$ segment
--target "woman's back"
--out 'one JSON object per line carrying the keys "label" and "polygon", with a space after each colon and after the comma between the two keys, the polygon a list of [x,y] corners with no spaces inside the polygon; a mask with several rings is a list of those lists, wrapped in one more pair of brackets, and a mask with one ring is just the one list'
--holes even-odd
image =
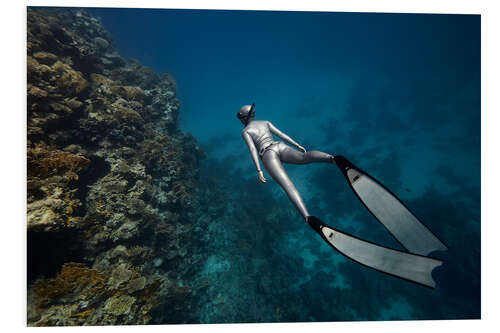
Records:
{"label": "woman's back", "polygon": [[249,134],[257,147],[258,151],[259,150],[274,141],[269,125],[269,122],[265,120],[252,120],[242,131]]}

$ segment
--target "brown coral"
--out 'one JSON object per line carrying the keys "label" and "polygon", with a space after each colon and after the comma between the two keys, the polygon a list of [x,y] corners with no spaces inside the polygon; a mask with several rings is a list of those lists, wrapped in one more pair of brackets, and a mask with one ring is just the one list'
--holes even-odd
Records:
{"label": "brown coral", "polygon": [[108,299],[105,305],[104,309],[110,313],[116,316],[127,314],[130,312],[132,306],[136,300],[135,298],[127,295],[118,295]]}
{"label": "brown coral", "polygon": [[144,102],[145,97],[145,93],[144,92],[141,88],[133,86],[111,86],[111,91],[123,98],[129,101],[136,101],[141,103]]}
{"label": "brown coral", "polygon": [[38,280],[34,286],[34,291],[37,296],[37,306],[46,306],[57,301],[58,298],[66,294],[74,292],[81,294],[81,297],[86,298],[101,290],[104,286],[104,276],[96,270],[87,268],[84,264],[78,263],[67,263],[63,265],[61,272],[54,279],[44,280]]}
{"label": "brown coral", "polygon": [[[56,246],[49,241],[55,233],[75,246],[72,256],[59,258],[48,273],[35,268],[30,275],[28,299],[33,301],[27,318],[30,326],[60,325],[144,324],[151,320],[151,310],[160,303],[169,302],[158,294],[172,291],[177,303],[187,299],[191,290],[187,288],[167,288],[166,277],[155,275],[169,266],[155,267],[149,264],[165,246],[175,256],[185,256],[188,250],[179,246],[178,240],[192,233],[184,222],[184,228],[179,228],[180,221],[187,221],[186,210],[178,211],[178,204],[193,199],[198,156],[193,152],[194,142],[178,132],[176,120],[180,103],[176,98],[175,80],[168,74],[161,78],[150,69],[132,60],[125,64],[116,51],[112,41],[97,20],[80,10],[68,11],[41,10],[36,12],[28,9],[27,91],[28,129],[27,165],[28,169],[28,234],[36,234],[40,242],[32,251],[45,247],[53,251]],[[66,263],[54,279],[44,280],[40,276],[51,276],[68,260],[89,260],[92,269],[82,264]],[[50,255],[42,256],[40,261],[53,259]],[[164,214],[157,213],[160,205]]]}
{"label": "brown coral", "polygon": [[114,103],[111,107],[113,114],[119,122],[138,125],[145,123],[143,119],[139,113],[131,109],[117,103]]}
{"label": "brown coral", "polygon": [[48,96],[48,92],[35,86],[31,84],[28,84],[27,88],[27,92],[28,98],[35,98],[39,99],[44,98]]}
{"label": "brown coral", "polygon": [[94,73],[90,75],[92,82],[97,85],[103,85],[107,87],[110,87],[114,85],[114,81],[103,75],[95,73]]}
{"label": "brown coral", "polygon": [[37,52],[33,54],[33,57],[37,59],[37,61],[41,63],[49,66],[53,64],[57,61],[58,57],[55,55],[51,53],[47,52]]}
{"label": "brown coral", "polygon": [[83,77],[81,73],[74,70],[68,65],[61,62],[62,61],[58,61],[52,66],[52,70],[57,73],[54,77],[58,87],[69,94],[74,94],[78,95],[84,91],[88,87],[88,83]]}
{"label": "brown coral", "polygon": [[27,184],[28,195],[27,218],[28,229],[33,229],[49,231],[50,230],[57,230],[61,228],[77,226],[78,219],[73,215],[77,208],[81,207],[81,202],[74,197],[76,191],[71,184],[79,179],[78,174],[89,165],[90,160],[82,156],[59,150],[42,144],[38,144],[33,148],[27,148],[27,167],[28,171]]}
{"label": "brown coral", "polygon": [[82,156],[58,150],[52,147],[41,144],[37,144],[34,148],[28,148],[27,151],[28,177],[41,177],[43,178],[54,175],[68,174],[69,172],[70,179],[78,178],[77,173],[85,168],[90,162],[90,160]]}

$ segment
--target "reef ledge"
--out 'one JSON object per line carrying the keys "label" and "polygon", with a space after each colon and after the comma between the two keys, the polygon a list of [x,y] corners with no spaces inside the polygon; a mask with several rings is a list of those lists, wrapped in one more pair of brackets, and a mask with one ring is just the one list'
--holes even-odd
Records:
{"label": "reef ledge", "polygon": [[83,10],[28,7],[27,15],[27,231],[28,259],[27,326],[107,325],[196,322],[196,311],[184,314],[183,309],[190,306],[190,295],[198,288],[184,284],[185,276],[196,274],[197,264],[204,258],[193,241],[195,234],[191,221],[198,205],[196,194],[200,161],[205,155],[192,135],[180,132],[178,125],[180,104],[175,81],[170,74],[159,75],[134,60],[124,60],[118,53],[111,37],[98,20]]}

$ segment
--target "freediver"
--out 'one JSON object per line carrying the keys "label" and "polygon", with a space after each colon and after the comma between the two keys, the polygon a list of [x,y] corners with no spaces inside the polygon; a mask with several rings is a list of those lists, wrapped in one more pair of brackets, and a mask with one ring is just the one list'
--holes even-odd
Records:
{"label": "freediver", "polygon": [[[308,151],[268,121],[264,120],[255,120],[255,104],[242,106],[236,116],[244,126],[241,134],[248,147],[259,178],[263,184],[267,181],[260,167],[259,156],[262,160],[264,167],[271,176],[284,190],[290,200],[305,220],[322,238],[343,255],[363,265],[394,276],[432,288],[436,287],[432,275],[432,270],[441,265],[442,261],[427,256],[432,252],[447,250],[446,246],[388,189],[377,180],[354,165],[343,156],[335,156],[316,150]],[[286,173],[282,163],[300,164],[317,163],[336,164],[344,175],[349,185],[358,198],[369,211],[396,239],[408,252],[387,248],[335,229],[309,213],[300,194]],[[297,148],[293,148],[283,142],[274,140],[273,134]]]}
{"label": "freediver", "polygon": [[[260,167],[258,155],[260,155],[265,168],[271,176],[285,191],[288,197],[306,221],[309,214],[301,196],[288,176],[281,162],[295,164],[322,163],[335,163],[334,156],[320,151],[311,151],[307,152],[305,148],[300,145],[287,135],[275,127],[271,122],[264,120],[255,120],[255,105],[244,105],[240,110],[237,115],[240,120],[245,126],[241,133],[248,146],[260,180],[263,184],[267,181]],[[282,142],[274,140],[272,133],[299,149],[297,150]]]}

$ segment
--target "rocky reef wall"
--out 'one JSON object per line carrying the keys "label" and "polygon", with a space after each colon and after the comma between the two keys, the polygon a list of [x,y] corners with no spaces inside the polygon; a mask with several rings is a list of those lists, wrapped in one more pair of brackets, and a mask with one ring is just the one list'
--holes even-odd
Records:
{"label": "rocky reef wall", "polygon": [[27,15],[27,205],[28,285],[27,321],[29,326],[135,324],[196,322],[198,314],[192,302],[190,297],[207,284],[186,285],[187,276],[195,276],[205,256],[194,243],[200,230],[193,225],[198,210],[197,187],[199,163],[205,155],[191,135],[180,132],[178,128],[180,102],[176,97],[176,82],[168,73],[161,76],[134,60],[124,60],[118,53],[111,37],[97,20],[81,10],[29,8]]}

